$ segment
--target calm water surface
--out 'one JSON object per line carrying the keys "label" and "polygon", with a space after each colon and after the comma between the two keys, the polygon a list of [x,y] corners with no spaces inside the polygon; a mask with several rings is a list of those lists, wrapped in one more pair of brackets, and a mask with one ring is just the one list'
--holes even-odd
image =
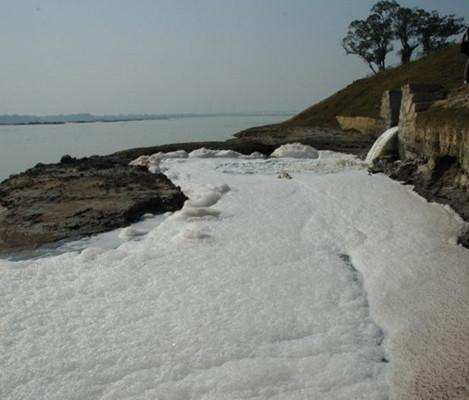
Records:
{"label": "calm water surface", "polygon": [[283,121],[287,116],[261,115],[263,116],[218,116],[130,122],[51,125],[0,126],[0,181],[15,173],[23,171],[39,162],[48,163],[58,161],[62,155],[67,154],[77,157],[88,156],[98,154],[106,154],[129,148],[181,142],[196,141],[225,140],[241,130],[254,126]]}

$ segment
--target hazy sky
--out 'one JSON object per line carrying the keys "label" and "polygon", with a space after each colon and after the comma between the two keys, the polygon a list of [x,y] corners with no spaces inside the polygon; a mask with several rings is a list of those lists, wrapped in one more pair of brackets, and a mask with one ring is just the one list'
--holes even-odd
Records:
{"label": "hazy sky", "polygon": [[[351,20],[366,18],[374,0],[105,0],[0,0],[0,49],[1,53],[0,114],[15,113],[47,114],[85,112],[108,114],[129,113],[204,112],[283,110],[300,110],[336,91],[352,81],[369,73],[368,67],[354,56],[345,56],[340,43]],[[399,4],[438,10],[445,14],[469,15],[469,3],[465,0],[401,0]]]}

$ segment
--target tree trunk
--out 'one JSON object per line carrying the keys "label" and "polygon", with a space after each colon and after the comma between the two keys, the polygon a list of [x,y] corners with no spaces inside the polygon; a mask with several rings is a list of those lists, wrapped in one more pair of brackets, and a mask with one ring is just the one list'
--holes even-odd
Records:
{"label": "tree trunk", "polygon": [[403,47],[401,50],[401,62],[403,65],[411,63],[410,62],[413,50],[409,47]]}

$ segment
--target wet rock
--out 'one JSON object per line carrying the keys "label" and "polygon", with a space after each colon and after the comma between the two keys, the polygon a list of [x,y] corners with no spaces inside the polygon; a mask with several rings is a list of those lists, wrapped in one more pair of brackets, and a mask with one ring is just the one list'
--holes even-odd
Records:
{"label": "wet rock", "polygon": [[390,164],[390,169],[385,171],[392,179],[407,183],[410,183],[414,181],[417,170],[417,163],[408,159],[407,161],[400,161]]}
{"label": "wet rock", "polygon": [[0,254],[35,248],[44,244],[66,239],[76,239],[83,236],[102,232],[125,226],[138,220],[146,213],[156,214],[181,208],[186,198],[179,188],[175,186],[163,174],[151,174],[146,169],[130,166],[125,162],[116,158],[95,156],[78,160],[63,156],[60,163],[47,165],[39,164],[25,172],[11,177],[0,184]]}

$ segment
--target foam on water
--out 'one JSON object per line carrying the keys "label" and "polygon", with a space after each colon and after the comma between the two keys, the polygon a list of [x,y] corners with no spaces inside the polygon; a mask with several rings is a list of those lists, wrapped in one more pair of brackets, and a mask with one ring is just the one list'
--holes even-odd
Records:
{"label": "foam on water", "polygon": [[310,146],[299,143],[289,143],[276,148],[270,157],[274,157],[285,158],[285,157],[292,158],[318,158],[319,154],[317,150]]}
{"label": "foam on water", "polygon": [[[251,160],[239,157],[161,159],[158,166],[173,176],[189,198],[182,210],[166,216],[145,235],[123,243],[115,249],[91,247],[81,252],[18,262],[0,261],[0,324],[2,331],[0,359],[2,399],[34,398],[63,399],[242,399],[388,399],[387,373],[394,393],[406,387],[401,377],[413,376],[412,364],[426,366],[438,365],[432,353],[453,355],[453,344],[446,340],[434,342],[430,333],[442,324],[451,330],[468,309],[462,297],[467,251],[447,243],[463,226],[450,210],[425,203],[383,176],[368,176],[359,160],[326,152],[316,160]],[[292,173],[291,180],[276,179],[280,167]],[[444,318],[445,303],[456,313]],[[383,334],[385,330],[387,354],[382,346]]]}

